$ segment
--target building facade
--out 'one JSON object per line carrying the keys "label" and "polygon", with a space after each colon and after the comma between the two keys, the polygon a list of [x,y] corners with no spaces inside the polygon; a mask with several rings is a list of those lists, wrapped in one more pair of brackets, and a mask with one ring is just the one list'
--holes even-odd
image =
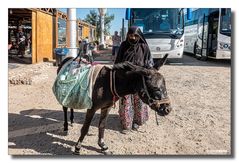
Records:
{"label": "building facade", "polygon": [[[8,51],[10,57],[16,57],[25,61],[29,63],[36,63],[44,61],[50,61],[55,58],[54,53],[54,48],[66,47],[66,28],[67,14],[53,8],[23,8],[19,9],[15,8],[10,8],[8,11],[9,16],[8,19]],[[78,30],[76,39],[83,39],[88,37],[89,41],[94,41],[96,33],[96,27],[80,20],[77,20]],[[25,37],[25,53],[24,57],[19,56],[19,43],[21,39],[19,36],[19,32],[23,32]]]}

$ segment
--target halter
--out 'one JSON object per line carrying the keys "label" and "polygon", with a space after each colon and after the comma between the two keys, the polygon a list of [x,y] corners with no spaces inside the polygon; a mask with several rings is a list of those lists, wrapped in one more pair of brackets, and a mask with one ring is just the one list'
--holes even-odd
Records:
{"label": "halter", "polygon": [[154,100],[154,99],[150,97],[147,87],[145,83],[145,78],[142,76],[144,91],[142,92],[145,92],[148,98],[149,107],[150,105],[151,107],[153,103],[157,105],[166,104],[170,104],[170,100],[169,97],[163,98],[165,99],[158,100]]}
{"label": "halter", "polygon": [[[151,107],[153,104],[159,107],[162,104],[170,104],[170,100],[169,97],[167,97],[163,99],[159,100],[155,100],[152,98],[151,98],[146,85],[145,83],[145,79],[143,75],[142,74],[143,88],[144,88],[143,92],[147,95],[148,99],[148,103],[150,104],[147,104]],[[116,90],[115,81],[115,72],[116,71],[112,70],[110,72],[110,89],[113,96],[113,101],[114,107],[115,109],[115,103],[117,99],[118,98],[120,97]]]}
{"label": "halter", "polygon": [[[154,99],[150,97],[147,87],[145,83],[145,78],[142,76],[144,91],[142,92],[145,92],[148,97],[148,102],[150,107],[154,104],[158,106],[158,107],[162,104],[170,104],[170,100],[169,97],[163,98],[165,99],[157,100],[152,100]],[[159,125],[158,118],[156,111],[155,109],[155,114],[156,124]]]}

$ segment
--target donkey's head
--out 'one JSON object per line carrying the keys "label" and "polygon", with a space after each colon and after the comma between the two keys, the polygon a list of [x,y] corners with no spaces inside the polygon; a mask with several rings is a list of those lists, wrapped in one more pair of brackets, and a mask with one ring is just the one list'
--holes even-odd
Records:
{"label": "donkey's head", "polygon": [[158,72],[159,68],[163,66],[166,61],[168,55],[165,55],[162,59],[156,62],[153,68],[149,69],[134,65],[132,63],[128,62],[124,62],[123,66],[129,70],[129,71],[125,72],[129,75],[134,75],[136,74],[141,77],[139,77],[140,81],[138,81],[138,85],[136,89],[136,91],[143,102],[149,105],[151,109],[156,111],[159,115],[164,116],[166,115],[172,110],[169,98],[167,94],[165,79],[164,79],[163,75]]}

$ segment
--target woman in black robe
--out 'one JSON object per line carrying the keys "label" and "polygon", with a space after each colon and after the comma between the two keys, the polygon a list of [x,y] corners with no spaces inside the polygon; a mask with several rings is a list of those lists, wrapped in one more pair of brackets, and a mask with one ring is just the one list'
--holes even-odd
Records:
{"label": "woman in black robe", "polygon": [[[143,34],[139,28],[135,26],[131,26],[128,31],[126,40],[121,43],[115,62],[116,65],[116,63],[120,63],[126,61],[132,62],[133,64],[145,67],[145,68],[149,68],[153,67],[153,60],[147,43],[143,35]],[[140,125],[144,124],[148,119],[148,106],[140,100],[140,99],[137,94],[133,94],[135,95],[128,95],[123,98],[120,98],[119,107],[119,112],[120,120],[122,127],[124,133],[129,130],[133,129],[137,130],[139,126]]]}

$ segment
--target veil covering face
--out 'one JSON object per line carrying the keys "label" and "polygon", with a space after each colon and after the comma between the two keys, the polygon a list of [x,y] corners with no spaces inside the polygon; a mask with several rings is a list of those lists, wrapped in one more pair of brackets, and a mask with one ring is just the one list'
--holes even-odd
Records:
{"label": "veil covering face", "polygon": [[[154,65],[152,57],[150,52],[149,47],[144,37],[142,32],[139,27],[135,26],[133,26],[128,29],[128,31],[127,36],[125,41],[123,41],[119,49],[115,62],[115,64],[118,63],[122,62],[127,61],[131,62],[136,65],[141,66],[148,68],[150,68]],[[135,40],[131,40],[129,37],[130,34],[133,34],[137,36]]]}
{"label": "veil covering face", "polygon": [[130,38],[129,40],[129,35],[132,34],[136,35],[140,38],[136,40],[136,42],[143,43],[147,44],[148,45],[144,37],[142,32],[139,27],[135,26],[131,26],[133,27],[130,27],[128,31],[126,41],[127,39],[129,42]]}

